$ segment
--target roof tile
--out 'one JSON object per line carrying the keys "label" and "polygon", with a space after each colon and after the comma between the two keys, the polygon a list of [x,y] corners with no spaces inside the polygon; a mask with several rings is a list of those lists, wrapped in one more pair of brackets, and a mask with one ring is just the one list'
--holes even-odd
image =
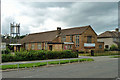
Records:
{"label": "roof tile", "polygon": [[[36,33],[30,34],[22,39],[20,42],[20,43],[24,44],[22,43],[35,42],[40,42],[51,41],[56,38],[57,32],[57,30],[53,30],[55,31],[51,31]],[[61,31],[61,35],[68,35],[81,34],[87,29],[89,29],[87,28],[91,26],[84,26],[82,27],[78,27],[66,29],[62,29]]]}

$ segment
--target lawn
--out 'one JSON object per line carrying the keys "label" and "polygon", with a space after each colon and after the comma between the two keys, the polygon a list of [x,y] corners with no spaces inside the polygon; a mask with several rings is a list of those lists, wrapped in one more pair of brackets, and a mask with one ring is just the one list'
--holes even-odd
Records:
{"label": "lawn", "polygon": [[89,58],[83,58],[85,59],[80,59],[66,60],[60,60],[60,62],[58,61],[51,61],[47,63],[48,62],[43,62],[33,63],[23,64],[19,64],[19,66],[17,64],[13,65],[2,65],[2,67],[0,66],[2,70],[11,69],[15,69],[19,67],[19,68],[28,68],[37,67],[44,66],[48,64],[50,65],[51,64],[60,64],[58,63],[63,64],[65,64],[70,62],[71,63],[76,62],[80,61],[78,62],[89,61],[95,61],[93,59]]}
{"label": "lawn", "polygon": [[[120,55],[120,52],[114,51],[115,52],[109,51],[105,51],[107,52],[95,53],[94,52],[94,56],[105,56],[116,55]],[[81,53],[83,54],[79,54],[79,56],[91,56],[91,53]]]}
{"label": "lawn", "polygon": [[120,56],[112,56],[109,58],[120,58]]}

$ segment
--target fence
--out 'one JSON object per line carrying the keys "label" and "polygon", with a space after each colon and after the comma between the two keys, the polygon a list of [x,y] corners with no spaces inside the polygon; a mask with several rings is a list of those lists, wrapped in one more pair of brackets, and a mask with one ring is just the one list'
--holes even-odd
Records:
{"label": "fence", "polygon": [[[96,52],[95,51],[94,56],[103,56],[116,55],[120,55],[120,52],[118,51],[105,51],[103,52]],[[91,53],[80,53],[79,56],[91,56]]]}

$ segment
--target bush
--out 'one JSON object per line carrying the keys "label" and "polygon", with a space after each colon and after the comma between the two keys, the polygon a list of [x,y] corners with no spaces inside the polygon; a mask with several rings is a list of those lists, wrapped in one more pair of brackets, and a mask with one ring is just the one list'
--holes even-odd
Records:
{"label": "bush", "polygon": [[118,44],[118,49],[120,52],[120,41]]}
{"label": "bush", "polygon": [[10,50],[7,46],[5,51],[4,49],[2,52],[2,54],[8,54],[12,52]]}
{"label": "bush", "polygon": [[119,49],[118,48],[116,45],[111,45],[110,49],[111,51],[115,51]]}
{"label": "bush", "polygon": [[12,54],[2,54],[2,62],[4,62],[13,61],[14,59],[14,55]]}
{"label": "bush", "polygon": [[15,52],[15,54],[14,55],[10,54],[2,54],[2,58],[3,62],[16,61],[25,61],[38,60],[53,59],[69,58],[74,58],[78,57],[78,53],[77,52],[73,52],[69,50],[63,51],[47,51],[41,50],[35,51],[31,50],[29,51],[25,51]]}
{"label": "bush", "polygon": [[79,53],[86,53],[83,51],[79,51]]}
{"label": "bush", "polygon": [[109,49],[105,48],[104,51],[109,51]]}

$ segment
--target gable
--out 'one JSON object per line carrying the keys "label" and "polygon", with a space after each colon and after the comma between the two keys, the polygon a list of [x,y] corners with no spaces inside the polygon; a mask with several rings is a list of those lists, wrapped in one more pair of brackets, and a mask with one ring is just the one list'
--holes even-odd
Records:
{"label": "gable", "polygon": [[87,28],[83,33],[85,35],[91,35],[89,36],[93,35],[97,36],[96,32],[91,28],[91,26]]}

